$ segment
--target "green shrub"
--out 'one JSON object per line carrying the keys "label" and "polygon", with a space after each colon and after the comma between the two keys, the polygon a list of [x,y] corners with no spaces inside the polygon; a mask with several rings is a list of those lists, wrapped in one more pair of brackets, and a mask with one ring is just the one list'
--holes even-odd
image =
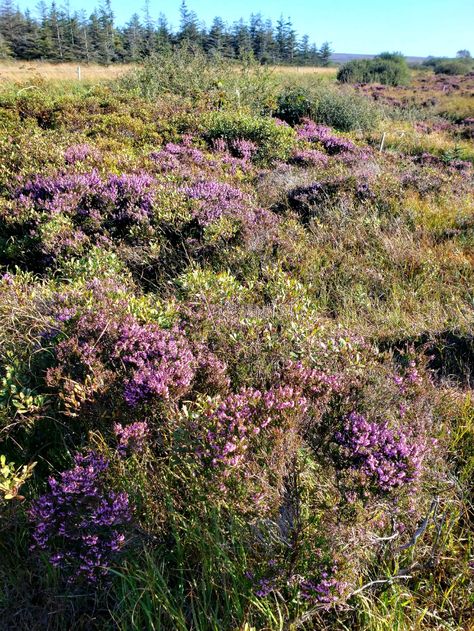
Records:
{"label": "green shrub", "polygon": [[351,90],[326,89],[321,94],[315,108],[315,119],[319,122],[323,123],[341,131],[350,131],[360,129],[365,131],[375,128],[380,118],[381,113],[379,108],[371,101],[364,96],[357,94]]}
{"label": "green shrub", "polygon": [[472,60],[466,59],[449,59],[447,60],[442,60],[437,63],[434,68],[435,74],[460,75],[464,75],[471,71],[474,67]]}
{"label": "green shrub", "polygon": [[222,139],[229,143],[240,138],[257,143],[258,149],[256,156],[258,161],[266,163],[276,160],[283,160],[288,158],[294,145],[295,139],[295,132],[291,127],[279,124],[273,119],[268,117],[258,117],[240,113],[220,112],[213,112],[204,118],[204,127],[203,136],[210,144],[213,140]]}
{"label": "green shrub", "polygon": [[220,88],[219,83],[222,76],[222,61],[216,57],[211,63],[202,51],[195,51],[186,46],[174,51],[151,56],[142,66],[119,80],[116,85],[121,89],[145,98],[152,99],[160,95],[171,94],[194,99],[206,93],[209,98],[216,98]]}
{"label": "green shrub", "polygon": [[274,115],[290,124],[294,125],[300,122],[304,117],[311,117],[314,112],[314,100],[307,89],[300,87],[292,87],[282,92],[279,96],[277,102],[277,108]]}
{"label": "green shrub", "polygon": [[405,59],[400,53],[383,53],[370,60],[353,60],[343,65],[340,69],[337,76],[338,81],[345,83],[378,83],[395,86],[406,84],[409,79],[409,69]]}
{"label": "green shrub", "polygon": [[250,58],[237,65],[216,55],[210,59],[202,51],[181,47],[174,50],[150,57],[143,66],[117,81],[115,85],[120,92],[131,93],[147,99],[154,99],[161,95],[173,95],[209,105],[214,108],[246,108],[256,113],[267,113],[275,106],[276,92],[276,82],[269,69],[261,66]]}

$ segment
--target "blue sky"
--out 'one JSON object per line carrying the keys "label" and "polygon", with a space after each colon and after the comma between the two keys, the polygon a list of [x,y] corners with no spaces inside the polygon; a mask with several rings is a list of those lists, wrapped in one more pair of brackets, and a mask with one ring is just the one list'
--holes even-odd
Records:
{"label": "blue sky", "polygon": [[[300,35],[306,33],[319,45],[324,40],[330,41],[335,52],[358,53],[376,53],[386,50],[399,50],[408,55],[437,55],[454,56],[457,50],[467,47],[474,56],[474,0],[394,0],[387,2],[376,0],[297,0],[291,2],[280,0],[240,0],[236,2],[221,2],[214,0],[187,0],[188,7],[193,10],[209,25],[215,15],[219,15],[226,21],[231,22],[242,17],[246,18],[253,12],[259,12],[275,21],[280,15],[291,16],[294,26]],[[150,9],[153,17],[157,17],[161,11],[175,28],[179,23],[179,7],[182,0],[150,0]],[[140,13],[146,0],[111,0],[118,24],[124,24],[133,12]],[[71,9],[84,9],[90,12],[99,0],[69,0]],[[37,1],[19,0],[20,7],[34,10]],[[56,0],[58,5],[63,5],[62,0]]]}

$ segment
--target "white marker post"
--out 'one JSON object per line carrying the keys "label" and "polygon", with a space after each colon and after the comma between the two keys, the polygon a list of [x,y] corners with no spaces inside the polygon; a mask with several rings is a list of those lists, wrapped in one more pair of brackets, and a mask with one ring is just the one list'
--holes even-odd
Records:
{"label": "white marker post", "polygon": [[78,81],[81,81],[81,67],[79,66],[77,66],[77,77]]}

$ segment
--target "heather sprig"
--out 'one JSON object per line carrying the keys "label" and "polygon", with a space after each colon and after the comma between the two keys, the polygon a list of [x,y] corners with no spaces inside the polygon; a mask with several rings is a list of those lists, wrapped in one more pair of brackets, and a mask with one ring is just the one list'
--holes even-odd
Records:
{"label": "heather sprig", "polygon": [[140,454],[143,450],[149,437],[150,431],[146,421],[139,421],[123,426],[119,423],[114,424],[114,431],[117,441],[117,450],[120,456],[123,457],[134,454]]}
{"label": "heather sprig", "polygon": [[76,454],[73,468],[64,472],[58,478],[50,477],[49,482],[50,490],[32,503],[29,514],[33,527],[33,550],[45,551],[51,564],[60,569],[70,583],[84,581],[94,584],[106,575],[125,544],[127,527],[131,520],[131,512],[127,493],[113,491],[110,487],[107,474],[110,462],[94,451],[84,455]]}
{"label": "heather sprig", "polygon": [[301,418],[307,408],[307,401],[298,389],[288,385],[282,385],[264,391],[248,388],[225,398],[216,409],[208,413],[204,423],[205,431],[200,437],[196,453],[203,464],[222,473],[225,478],[231,475],[232,470],[242,466],[248,456],[251,448],[266,431],[285,427],[291,418]]}
{"label": "heather sprig", "polygon": [[334,439],[341,449],[341,457],[353,469],[362,474],[361,483],[381,491],[390,491],[398,487],[413,483],[420,475],[427,444],[420,438],[414,436],[409,430],[402,428],[394,429],[390,428],[387,421],[377,422],[370,422],[362,415],[356,412],[352,412],[346,417],[341,430],[335,433]]}

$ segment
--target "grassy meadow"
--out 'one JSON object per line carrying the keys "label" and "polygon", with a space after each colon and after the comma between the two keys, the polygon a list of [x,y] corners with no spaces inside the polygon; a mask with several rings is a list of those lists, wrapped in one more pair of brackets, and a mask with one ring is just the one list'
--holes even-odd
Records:
{"label": "grassy meadow", "polygon": [[77,81],[76,64],[5,63],[0,64],[0,617],[2,630],[155,631],[468,631],[473,628],[474,316],[474,78],[413,72],[407,86],[339,85],[335,69],[237,66],[180,51],[138,66],[82,66],[82,80]]}

